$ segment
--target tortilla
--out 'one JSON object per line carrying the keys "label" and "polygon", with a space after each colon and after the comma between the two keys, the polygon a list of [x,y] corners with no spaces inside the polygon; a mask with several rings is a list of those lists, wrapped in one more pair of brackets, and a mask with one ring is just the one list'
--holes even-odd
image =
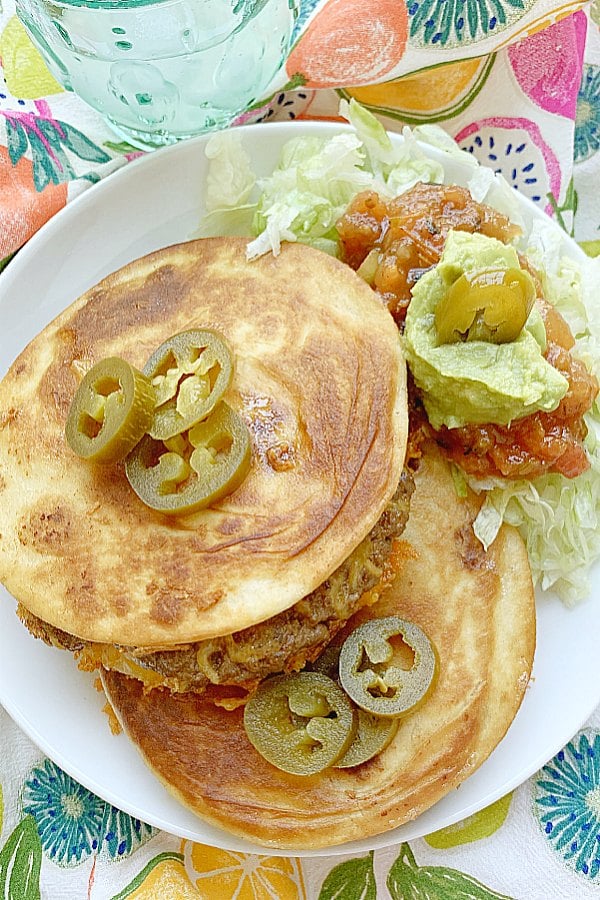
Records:
{"label": "tortilla", "polygon": [[102,674],[105,691],[123,727],[155,774],[182,803],[211,823],[267,846],[292,849],[323,848],[384,832],[417,817],[475,771],[504,736],[522,701],[530,677],[535,643],[535,613],[533,587],[525,548],[517,531],[504,525],[487,554],[472,534],[472,523],[480,502],[474,495],[458,499],[447,463],[430,447],[417,473],[410,518],[400,546],[402,563],[395,581],[375,606],[361,610],[346,628],[372,617],[397,614],[420,625],[435,644],[439,658],[439,678],[426,702],[405,716],[393,741],[377,758],[352,769],[329,769],[318,775],[307,777],[289,775],[273,767],[255,751],[244,733],[241,710],[227,711],[192,695],[173,695],[161,688],[145,692],[141,682],[113,671]]}
{"label": "tortilla", "polygon": [[[374,526],[398,484],[405,454],[407,425],[406,375],[397,329],[372,290],[347,265],[304,245],[284,244],[280,255],[247,263],[244,238],[213,238],[181,244],[152,253],[114,273],[73,303],[22,352],[0,385],[0,580],[25,608],[44,621],[87,640],[143,647],[167,647],[238,631],[287,609],[325,580]],[[239,489],[206,511],[170,519],[144,506],[127,483],[122,463],[98,467],[74,456],[63,437],[68,408],[83,372],[102,357],[121,356],[140,369],[165,338],[191,328],[212,328],[223,334],[234,353],[235,375],[224,399],[241,414],[250,431],[253,451],[251,471]]]}

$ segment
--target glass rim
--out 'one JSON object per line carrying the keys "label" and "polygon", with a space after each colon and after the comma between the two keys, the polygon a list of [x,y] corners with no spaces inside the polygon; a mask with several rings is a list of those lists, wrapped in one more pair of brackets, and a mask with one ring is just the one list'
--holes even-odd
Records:
{"label": "glass rim", "polygon": [[104,9],[128,9],[152,6],[179,2],[179,0],[51,0],[55,5],[66,7],[77,7],[97,10]]}

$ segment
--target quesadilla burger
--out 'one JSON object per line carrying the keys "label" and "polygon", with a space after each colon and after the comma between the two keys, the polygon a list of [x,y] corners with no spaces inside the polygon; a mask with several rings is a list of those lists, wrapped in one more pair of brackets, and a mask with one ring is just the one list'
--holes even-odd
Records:
{"label": "quesadilla burger", "polygon": [[[33,632],[54,644],[138,674],[176,690],[203,689],[208,680],[228,682],[227,666],[236,666],[235,641],[223,638],[283,614],[292,628],[307,631],[317,650],[326,644],[337,619],[342,625],[362,596],[386,575],[392,540],[407,517],[411,478],[402,474],[407,434],[406,369],[395,325],[365,284],[345,266],[310,248],[287,246],[281,256],[250,265],[245,260],[243,240],[209,239],[168,248],[123,268],[76,301],[26,348],[3,380],[0,394],[2,482],[0,578],[19,603],[19,613]],[[223,399],[241,416],[251,441],[250,468],[238,488],[205,510],[172,515],[148,507],[131,488],[123,462],[97,464],[77,456],[64,438],[69,409],[84,374],[101,360],[119,357],[141,370],[154,351],[173,336],[208,329],[229,344],[234,375]],[[287,654],[304,656],[302,645],[281,648],[266,634],[279,672]],[[260,661],[249,659],[239,679],[252,687],[264,674]],[[296,603],[314,595],[313,607],[330,606],[325,621],[305,607],[288,612]],[[195,669],[200,655],[205,675]],[[219,662],[230,647],[230,661]]]}
{"label": "quesadilla burger", "polygon": [[[487,554],[473,536],[472,523],[481,502],[474,496],[458,499],[448,465],[434,447],[427,447],[418,470],[407,527],[398,544],[400,569],[377,603],[359,610],[320,658],[324,661],[360,628],[398,616],[420,627],[436,648],[438,677],[425,700],[399,719],[391,740],[379,753],[357,765],[335,765],[313,775],[299,775],[280,770],[255,749],[244,727],[244,709],[227,710],[194,693],[176,694],[161,688],[145,691],[140,681],[115,671],[103,671],[102,680],[107,696],[123,727],[159,779],[185,805],[212,824],[265,845],[292,849],[328,847],[378,834],[412,820],[460,784],[480,766],[503,737],[516,714],[529,681],[535,646],[535,614],[531,578],[524,545],[514,529],[505,526]],[[280,754],[293,757],[299,730],[307,726],[296,722],[297,732],[281,739]],[[312,668],[320,670],[319,659]]]}
{"label": "quesadilla burger", "polygon": [[525,548],[516,532],[503,526],[487,553],[473,536],[472,525],[481,501],[473,495],[458,496],[448,464],[430,443],[407,455],[408,397],[405,363],[397,326],[377,296],[350,267],[310,247],[286,243],[279,254],[247,263],[244,239],[210,238],[162,249],[126,266],[80,297],[29,344],[0,383],[0,580],[17,600],[17,613],[35,637],[74,653],[82,669],[100,669],[110,703],[150,767],[180,800],[209,821],[273,847],[322,847],[384,831],[419,814],[475,770],[504,735],[521,702],[531,670],[535,632],[533,589]]}

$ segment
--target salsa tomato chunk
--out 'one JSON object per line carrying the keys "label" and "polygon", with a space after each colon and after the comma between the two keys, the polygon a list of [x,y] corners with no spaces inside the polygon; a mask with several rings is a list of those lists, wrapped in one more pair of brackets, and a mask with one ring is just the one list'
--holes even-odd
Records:
{"label": "salsa tomato chunk", "polygon": [[[411,297],[412,288],[423,274],[439,262],[450,230],[477,232],[509,244],[520,231],[507,217],[488,206],[475,201],[467,189],[457,185],[419,184],[393,200],[386,200],[373,191],[365,191],[356,196],[338,223],[342,259],[365,277],[380,296],[401,330]],[[553,412],[537,412],[515,420],[510,425],[470,424],[455,428],[427,429],[449,457],[468,473],[478,477],[534,478],[547,472],[557,472],[569,478],[575,477],[590,467],[583,441],[588,431],[583,416],[592,406],[598,393],[598,380],[572,352],[575,341],[568,324],[556,309],[545,300],[539,275],[524,256],[520,256],[521,266],[532,275],[536,290],[536,302],[546,329],[545,359],[568,380],[568,390]],[[413,415],[419,432],[423,433],[423,415]]]}

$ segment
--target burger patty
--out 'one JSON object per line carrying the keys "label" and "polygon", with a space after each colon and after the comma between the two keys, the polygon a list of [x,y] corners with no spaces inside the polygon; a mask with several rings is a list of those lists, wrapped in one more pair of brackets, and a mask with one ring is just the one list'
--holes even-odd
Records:
{"label": "burger patty", "polygon": [[251,690],[264,678],[273,673],[297,670],[317,657],[351,616],[362,606],[377,599],[377,587],[386,583],[392,572],[389,564],[393,543],[402,533],[406,525],[414,483],[411,473],[404,469],[397,490],[371,532],[325,582],[290,608],[263,622],[231,634],[165,650],[154,650],[98,644],[83,641],[39,619],[20,606],[18,612],[24,623],[35,636],[54,646],[78,652],[82,668],[93,669],[102,665],[144,678],[144,670],[153,675],[147,682],[152,685],[161,684],[175,691],[204,692],[209,685],[231,685]]}

